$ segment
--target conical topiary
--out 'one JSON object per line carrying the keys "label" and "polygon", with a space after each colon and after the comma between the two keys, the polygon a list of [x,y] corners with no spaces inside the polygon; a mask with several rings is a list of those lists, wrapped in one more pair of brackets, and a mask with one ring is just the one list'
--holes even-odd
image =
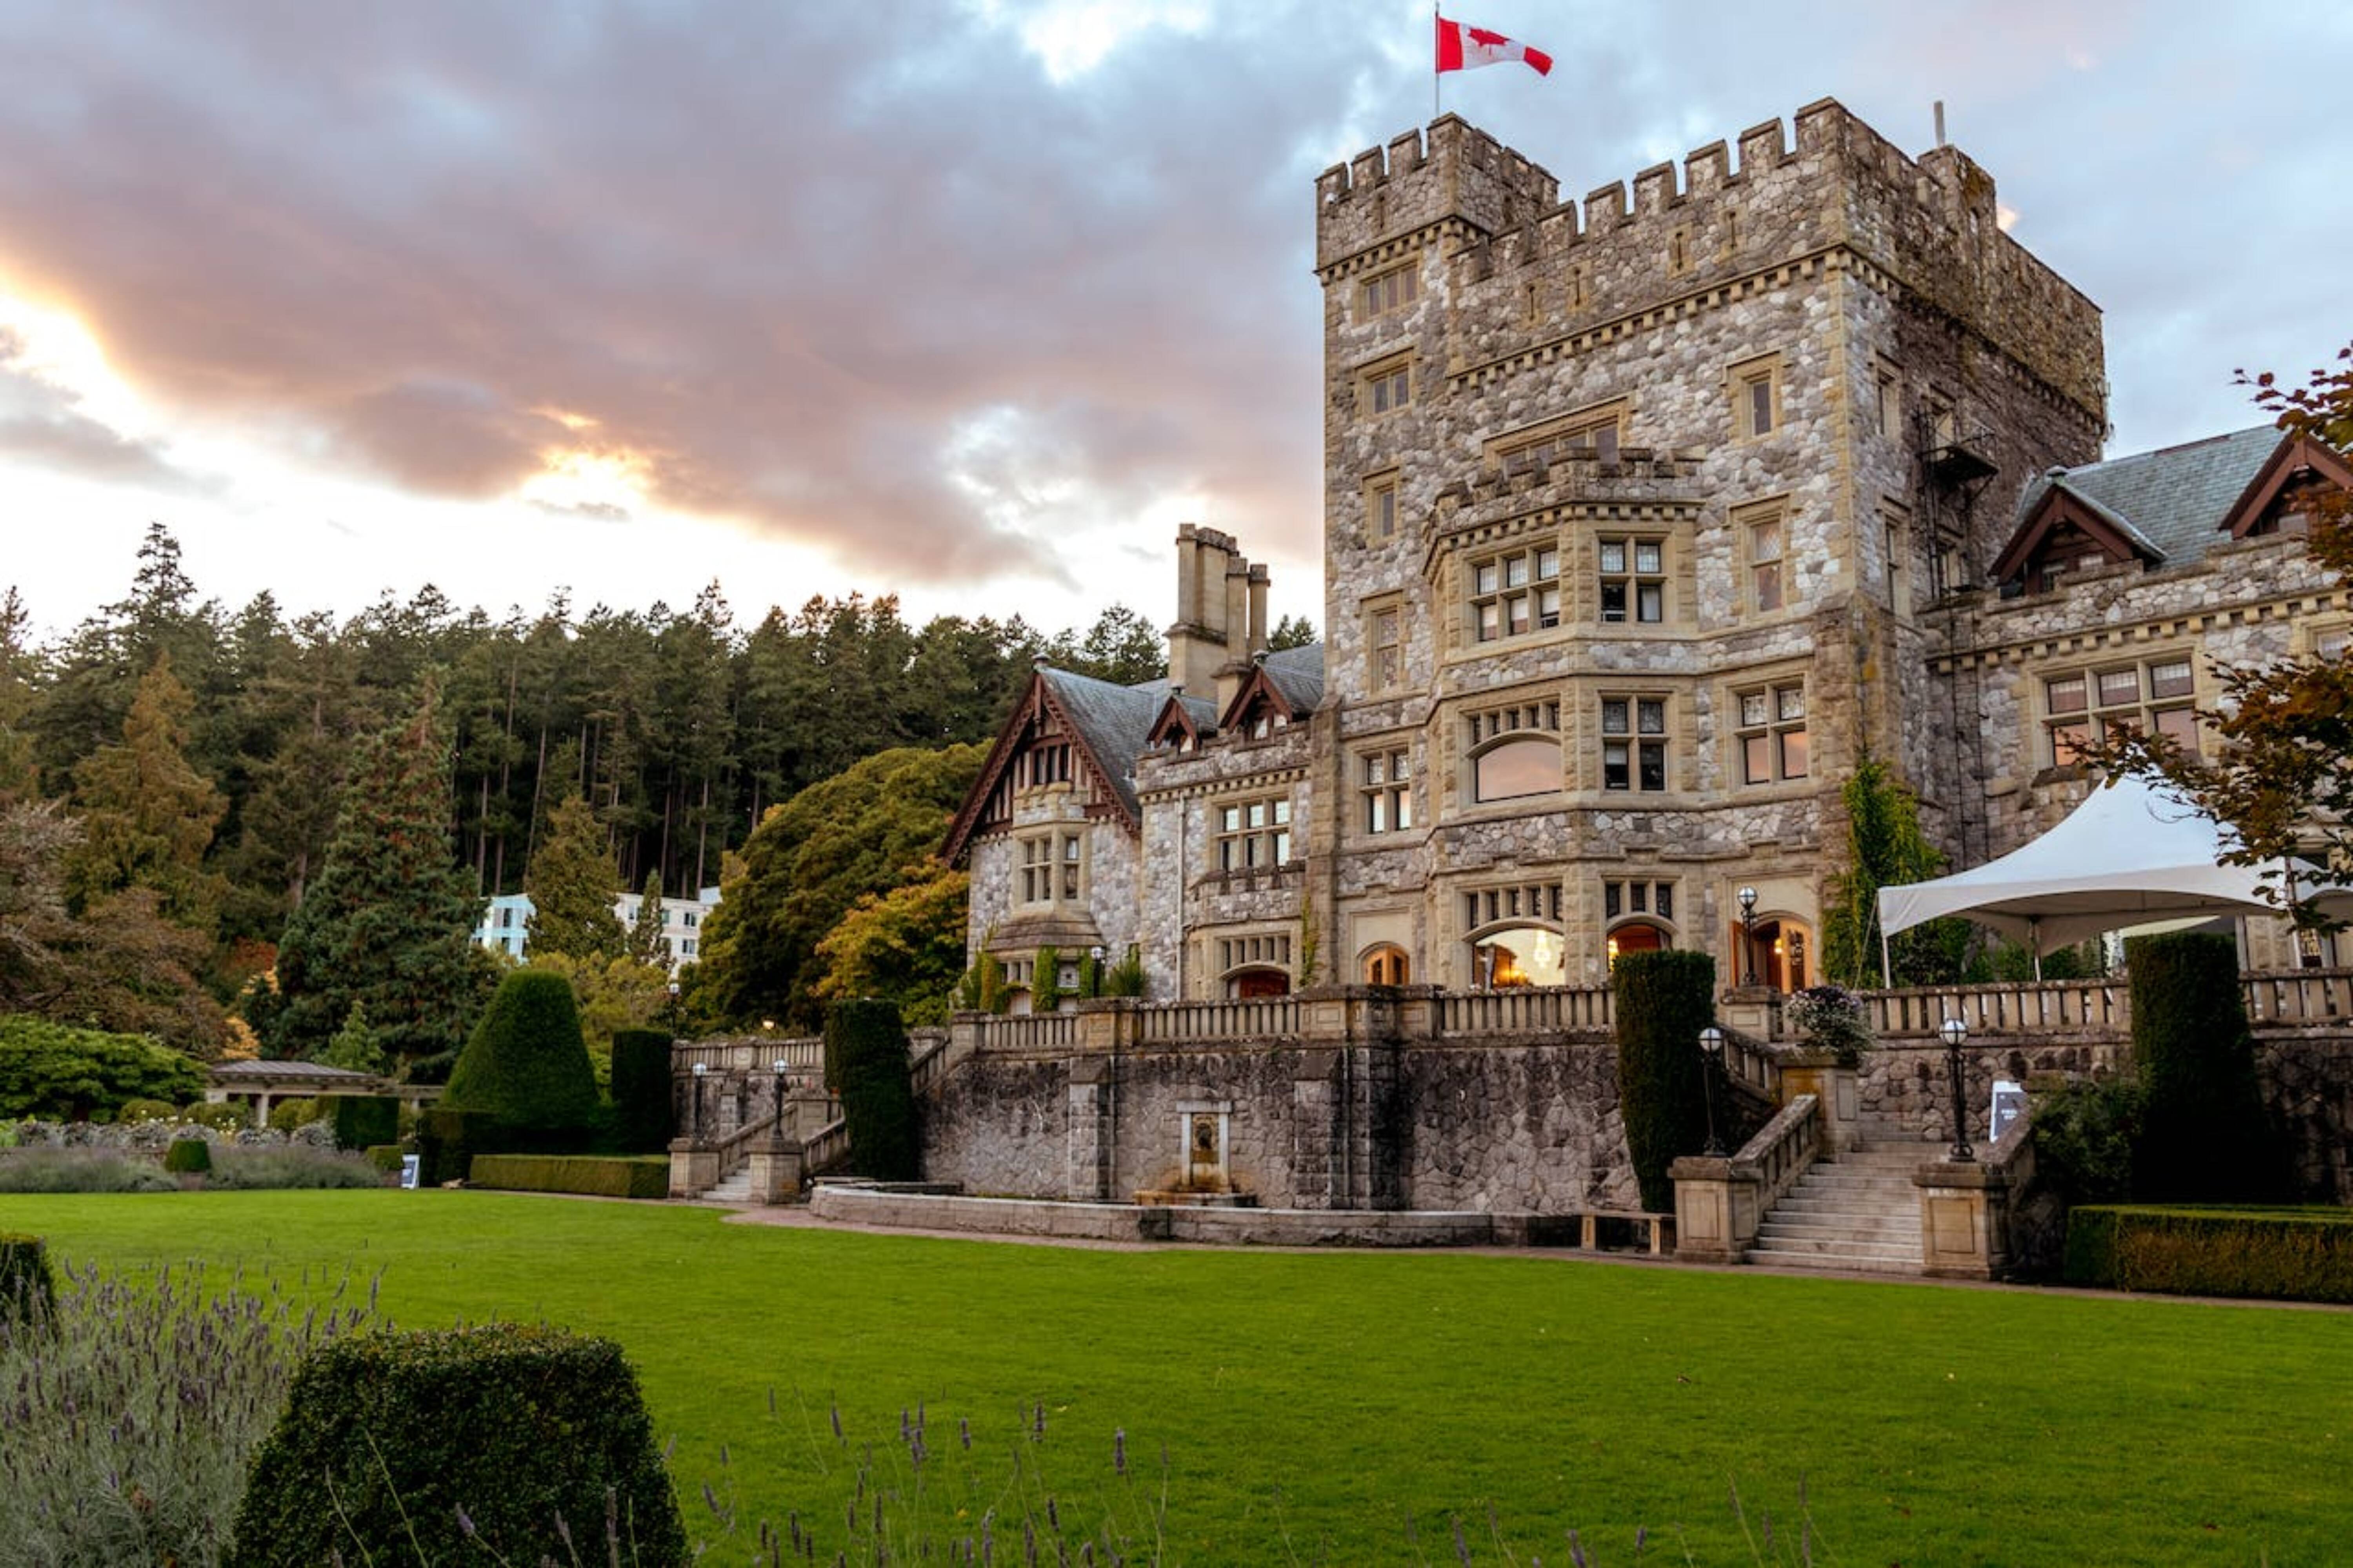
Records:
{"label": "conical topiary", "polygon": [[598,1107],[598,1098],[570,982],[553,971],[524,968],[506,975],[456,1064],[441,1103],[448,1109],[479,1112],[493,1118],[513,1144],[534,1149],[553,1148],[587,1130]]}

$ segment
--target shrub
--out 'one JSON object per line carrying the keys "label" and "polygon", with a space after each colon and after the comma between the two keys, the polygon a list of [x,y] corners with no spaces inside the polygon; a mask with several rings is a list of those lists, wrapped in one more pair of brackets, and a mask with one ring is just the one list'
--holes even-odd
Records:
{"label": "shrub", "polygon": [[195,1101],[184,1106],[179,1113],[179,1119],[187,1124],[226,1132],[237,1132],[251,1127],[253,1119],[249,1107],[240,1103]]}
{"label": "shrub", "polygon": [[1873,1043],[1873,1035],[1862,998],[1842,987],[1826,984],[1799,990],[1789,998],[1784,1016],[1814,1046],[1832,1052],[1841,1065],[1852,1066],[1860,1064],[1862,1051]]}
{"label": "shrub", "polygon": [[35,1344],[0,1335],[0,1385],[8,1389],[5,1440],[0,1442],[0,1568],[82,1564],[211,1564],[217,1561],[252,1453],[283,1404],[294,1356],[356,1324],[358,1310],[335,1305],[320,1311],[306,1292],[277,1292],[267,1301],[190,1268],[68,1275],[55,1300],[54,1332]]}
{"label": "shrub", "polygon": [[2353,1213],[2341,1210],[2251,1210],[2085,1206],[2070,1213],[2064,1272],[2067,1283],[2136,1291],[2353,1303]]}
{"label": "shrub", "polygon": [[165,1172],[176,1175],[201,1175],[210,1171],[213,1164],[209,1144],[200,1137],[175,1139],[164,1152],[162,1167]]}
{"label": "shrub", "polygon": [[364,1156],[373,1167],[387,1175],[396,1176],[403,1171],[406,1156],[410,1151],[398,1142],[368,1146]]}
{"label": "shrub", "polygon": [[570,983],[561,975],[525,967],[506,975],[451,1073],[442,1104],[448,1108],[487,1114],[500,1124],[501,1141],[544,1150],[578,1139],[595,1118],[598,1099]]}
{"label": "shrub", "polygon": [[1060,984],[1060,955],[1057,948],[1050,945],[1039,948],[1035,956],[1032,973],[1031,1007],[1035,1013],[1045,1014],[1057,1012],[1065,994]]}
{"label": "shrub", "polygon": [[627,1029],[615,1032],[612,1042],[611,1097],[619,1145],[623,1150],[649,1152],[665,1149],[674,1136],[671,1057],[672,1037],[664,1032],[647,1029]]}
{"label": "shrub", "polygon": [[55,1281],[43,1237],[0,1232],[0,1325],[27,1321],[47,1322],[55,1307]]}
{"label": "shrub", "polygon": [[178,1184],[151,1159],[129,1155],[121,1150],[83,1148],[26,1147],[0,1153],[0,1192],[32,1193],[106,1193],[174,1190]]}
{"label": "shrub", "polygon": [[111,1117],[132,1100],[182,1101],[200,1096],[204,1086],[203,1070],[190,1058],[148,1037],[70,1027],[24,1015],[0,1016],[0,1120],[45,1116],[69,1120]]}
{"label": "shrub", "polygon": [[469,1179],[471,1186],[503,1190],[565,1193],[631,1199],[662,1199],[668,1197],[670,1163],[666,1157],[610,1158],[510,1154],[477,1156]]}
{"label": "shrub", "polygon": [[2033,1108],[2032,1132],[2037,1179],[2067,1204],[2123,1202],[2131,1198],[2135,1148],[2141,1124],[2143,1097],[2138,1083],[2128,1079],[2071,1082],[2051,1095],[2038,1097]]}
{"label": "shrub", "polygon": [[471,1159],[476,1152],[495,1152],[494,1119],[484,1113],[459,1111],[436,1106],[421,1112],[418,1118],[416,1135],[420,1161],[420,1185],[439,1186],[450,1181],[467,1180]]}
{"label": "shrub", "polygon": [[853,1169],[860,1174],[884,1181],[913,1180],[920,1172],[920,1149],[907,1041],[895,1003],[861,998],[835,1003],[829,1011],[825,1029],[825,1052],[836,1074]]}
{"label": "shrub", "polygon": [[2263,1202],[2285,1195],[2285,1151],[2273,1132],[2259,1087],[2233,939],[2224,936],[2184,932],[2131,939],[2127,947],[2135,1058],[2146,1101],[2134,1180],[2135,1197],[2152,1202]]}
{"label": "shrub", "polygon": [[317,1190],[375,1188],[383,1185],[381,1174],[363,1155],[291,1142],[278,1146],[224,1148],[216,1153],[208,1187],[230,1190]]}
{"label": "shrub", "polygon": [[177,1108],[172,1102],[147,1098],[136,1098],[125,1102],[116,1113],[115,1119],[122,1123],[142,1123],[174,1120],[178,1117]]}
{"label": "shrub", "polygon": [[1697,1039],[1713,1018],[1714,960],[1703,953],[1679,950],[1626,953],[1612,965],[1620,1103],[1626,1139],[1645,1208],[1658,1213],[1673,1209],[1673,1187],[1666,1170],[1676,1157],[1700,1150],[1705,1138],[1704,1062]]}
{"label": "shrub", "polygon": [[[297,1371],[284,1414],[259,1453],[237,1520],[229,1568],[304,1568],[396,1542],[420,1562],[625,1560],[649,1568],[687,1562],[683,1528],[636,1380],[617,1344],[546,1327],[499,1325],[443,1332],[359,1335],[315,1351]],[[621,1552],[610,1553],[598,1538],[608,1518]]]}
{"label": "shrub", "polygon": [[290,1134],[320,1118],[326,1109],[322,1101],[315,1098],[299,1098],[280,1101],[273,1107],[266,1123],[271,1130]]}
{"label": "shrub", "polygon": [[1106,974],[1103,993],[1112,997],[1142,998],[1145,990],[1145,976],[1138,945],[1131,944],[1123,957]]}
{"label": "shrub", "polygon": [[393,1141],[397,1138],[399,1102],[392,1097],[343,1096],[328,1101],[336,1147],[345,1150],[363,1150],[371,1146]]}

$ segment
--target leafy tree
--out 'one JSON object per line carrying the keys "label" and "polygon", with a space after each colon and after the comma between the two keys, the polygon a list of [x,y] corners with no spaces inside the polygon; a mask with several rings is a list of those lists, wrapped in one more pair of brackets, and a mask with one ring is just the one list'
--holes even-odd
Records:
{"label": "leafy tree", "polygon": [[599,1083],[608,1081],[611,1041],[619,1031],[649,1028],[661,1017],[668,1001],[668,971],[628,958],[580,959],[560,954],[533,960],[531,967],[564,976],[573,987],[584,1040]]}
{"label": "leafy tree", "polygon": [[202,1094],[204,1074],[189,1058],[144,1036],[77,1028],[20,1015],[0,1017],[0,1119],[52,1117],[77,1119],[111,1115],[131,1099],[156,1099],[179,1105]]}
{"label": "leafy tree", "polygon": [[533,959],[557,955],[600,961],[625,956],[628,938],[613,909],[618,878],[607,842],[607,833],[585,799],[568,794],[552,811],[549,834],[533,854],[524,885],[534,906],[527,926],[526,954]]}
{"label": "leafy tree", "polygon": [[[2291,908],[2296,890],[2284,883],[2284,866],[2299,858],[2316,863],[2300,872],[2317,886],[2353,886],[2353,664],[2307,654],[2259,664],[2217,664],[2221,702],[2197,715],[2220,739],[2210,760],[2186,752],[2168,736],[2116,730],[2084,759],[2104,769],[2168,780],[2213,817],[2236,830],[2237,845],[2224,853],[2226,863],[2257,868],[2269,897],[2306,925],[2330,926],[2307,906]],[[2257,404],[2276,415],[2281,429],[2353,452],[2353,344],[2337,355],[2337,367],[2315,370],[2303,387],[2284,387],[2268,372],[2239,381],[2254,388]],[[2330,488],[2312,495],[2308,550],[2316,562],[2340,576],[2353,576],[2353,494]]]}
{"label": "leafy tree", "polygon": [[977,746],[962,746],[934,752],[901,748],[870,758],[770,812],[744,846],[743,873],[725,883],[722,903],[704,927],[697,984],[699,1003],[741,1022],[774,1019],[806,1031],[822,1021],[815,988],[818,946],[865,894],[881,895],[928,874],[925,866],[976,778],[984,755]]}
{"label": "leafy tree", "polygon": [[628,936],[626,955],[635,962],[667,972],[670,956],[665,936],[665,911],[663,906],[663,885],[659,870],[649,872],[639,895],[638,905]]}
{"label": "leafy tree", "polygon": [[13,585],[0,598],[0,807],[38,797],[41,793],[38,755],[28,724],[37,710],[38,699],[34,682],[42,663],[30,641],[30,613]]}
{"label": "leafy tree", "polygon": [[323,1065],[356,1072],[381,1074],[386,1070],[385,1054],[368,1022],[364,1001],[354,1000],[342,1026],[318,1058]]}
{"label": "leafy tree", "polygon": [[944,1022],[963,969],[969,874],[934,859],[923,876],[884,894],[863,895],[816,948],[816,956],[822,968],[814,984],[815,995],[830,1001],[869,996],[894,1001],[906,1022],[918,1026]]}
{"label": "leafy tree", "polygon": [[317,883],[287,925],[277,968],[281,1006],[270,1044],[280,1055],[308,1057],[323,1046],[359,1001],[390,1056],[401,1062],[454,1050],[479,1002],[480,976],[471,939],[481,904],[451,858],[449,747],[430,684],[408,719],[368,739],[354,768]]}
{"label": "leafy tree", "polygon": [[1279,620],[1269,634],[1269,647],[1271,651],[1279,652],[1309,646],[1317,641],[1317,633],[1314,623],[1306,618],[1287,615]]}
{"label": "leafy tree", "polygon": [[79,842],[66,858],[67,895],[70,908],[135,887],[151,889],[162,917],[209,933],[215,923],[223,883],[204,868],[205,856],[227,803],[219,790],[188,764],[184,752],[191,695],[174,677],[168,654],[160,656],[137,687],[118,744],[101,747],[74,767],[74,798],[82,827]]}
{"label": "leafy tree", "polygon": [[[1822,969],[1827,979],[1841,986],[1859,987],[1877,984],[1881,974],[1880,928],[1877,896],[1881,887],[1926,881],[1942,874],[1946,862],[1922,834],[1915,794],[1893,778],[1885,762],[1865,753],[1841,790],[1848,824],[1842,868],[1826,876],[1823,898]],[[1944,984],[1957,978],[1968,935],[1966,922],[1945,918],[1895,935],[1887,947],[1894,979],[1898,985]]]}

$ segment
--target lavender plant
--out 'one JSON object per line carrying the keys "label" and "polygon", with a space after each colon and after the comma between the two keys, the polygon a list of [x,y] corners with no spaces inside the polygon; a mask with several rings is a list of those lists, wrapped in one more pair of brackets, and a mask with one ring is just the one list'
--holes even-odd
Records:
{"label": "lavender plant", "polygon": [[212,1568],[224,1550],[250,1454],[279,1416],[294,1363],[305,1350],[350,1331],[372,1308],[346,1302],[348,1276],[324,1306],[301,1306],[273,1288],[259,1295],[240,1274],[225,1282],[210,1280],[200,1264],[164,1269],[145,1279],[69,1266],[52,1312],[40,1323],[0,1330],[0,1568],[65,1568],[78,1564],[174,1563],[183,1568]]}

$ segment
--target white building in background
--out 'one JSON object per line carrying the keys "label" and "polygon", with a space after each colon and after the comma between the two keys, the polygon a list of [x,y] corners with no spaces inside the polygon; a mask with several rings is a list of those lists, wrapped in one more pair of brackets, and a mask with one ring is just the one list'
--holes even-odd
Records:
{"label": "white building in background", "polygon": [[[721,888],[713,885],[701,889],[696,898],[661,898],[662,931],[670,973],[698,959],[702,925],[721,901]],[[524,959],[529,922],[535,907],[527,894],[496,895],[488,901],[473,938],[477,944],[519,960]],[[625,892],[614,895],[613,913],[626,929],[633,929],[643,900],[639,893]]]}

